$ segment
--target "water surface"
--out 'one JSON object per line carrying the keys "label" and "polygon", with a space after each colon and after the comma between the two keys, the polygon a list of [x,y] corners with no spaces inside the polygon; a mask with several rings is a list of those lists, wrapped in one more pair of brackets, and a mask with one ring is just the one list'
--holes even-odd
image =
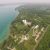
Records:
{"label": "water surface", "polygon": [[19,13],[18,10],[16,10],[14,9],[20,5],[13,5],[11,6],[0,6],[0,42],[4,40],[5,40],[5,39],[8,35],[10,33],[7,33],[9,29],[11,23]]}

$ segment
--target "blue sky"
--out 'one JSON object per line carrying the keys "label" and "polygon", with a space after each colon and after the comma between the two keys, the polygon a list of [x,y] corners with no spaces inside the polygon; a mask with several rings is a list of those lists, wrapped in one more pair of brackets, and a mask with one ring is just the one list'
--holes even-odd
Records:
{"label": "blue sky", "polygon": [[12,3],[19,3],[23,2],[28,3],[50,3],[50,0],[0,0],[0,4]]}

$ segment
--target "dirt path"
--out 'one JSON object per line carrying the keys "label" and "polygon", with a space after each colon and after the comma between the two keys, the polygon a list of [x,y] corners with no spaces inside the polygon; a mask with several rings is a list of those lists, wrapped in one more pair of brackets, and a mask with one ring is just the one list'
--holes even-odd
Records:
{"label": "dirt path", "polygon": [[42,38],[44,37],[45,33],[47,30],[49,26],[47,26],[46,30],[44,32],[36,44],[33,49],[34,50],[36,50],[37,47]]}

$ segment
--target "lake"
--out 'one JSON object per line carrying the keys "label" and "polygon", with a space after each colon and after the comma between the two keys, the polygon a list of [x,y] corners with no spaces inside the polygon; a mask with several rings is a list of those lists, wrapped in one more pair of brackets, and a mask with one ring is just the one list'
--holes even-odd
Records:
{"label": "lake", "polygon": [[4,41],[8,36],[10,34],[8,33],[9,29],[11,23],[19,13],[18,10],[16,10],[14,9],[20,5],[10,5],[6,6],[0,6],[0,42]]}

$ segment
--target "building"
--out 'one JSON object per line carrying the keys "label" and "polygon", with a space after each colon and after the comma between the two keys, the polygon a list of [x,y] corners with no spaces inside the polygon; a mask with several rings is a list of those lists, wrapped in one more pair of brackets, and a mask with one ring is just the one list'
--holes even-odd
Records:
{"label": "building", "polygon": [[23,20],[21,21],[25,24],[23,25],[27,25],[31,26],[32,23],[27,21],[28,20]]}

